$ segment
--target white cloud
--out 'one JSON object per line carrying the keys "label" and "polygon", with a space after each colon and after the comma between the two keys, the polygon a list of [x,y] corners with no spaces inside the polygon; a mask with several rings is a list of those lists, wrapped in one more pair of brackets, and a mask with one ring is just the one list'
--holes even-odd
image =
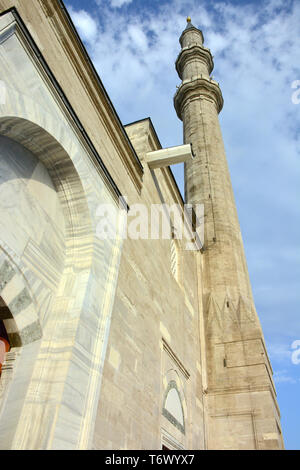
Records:
{"label": "white cloud", "polygon": [[96,41],[98,32],[97,23],[89,13],[84,10],[75,11],[72,7],[69,7],[69,12],[76,27],[80,36],[81,36],[82,40],[90,44],[92,44]]}
{"label": "white cloud", "polygon": [[300,381],[298,380],[297,380],[289,374],[287,370],[282,370],[274,372],[274,374],[273,378],[275,383],[277,384],[282,383],[296,384]]}
{"label": "white cloud", "polygon": [[124,6],[124,5],[128,5],[132,3],[133,0],[95,0],[98,5],[102,7],[106,4],[107,5],[108,3],[110,7],[113,8],[120,8]]}
{"label": "white cloud", "polygon": [[119,8],[127,4],[129,4],[133,1],[131,0],[110,0],[110,2],[111,6],[115,8]]}
{"label": "white cloud", "polygon": [[147,38],[141,27],[140,27],[136,25],[129,25],[128,31],[129,37],[132,42],[132,46],[138,50],[139,50],[144,53],[147,52],[148,47],[148,43]]}
{"label": "white cloud", "polygon": [[270,343],[268,347],[268,351],[271,361],[277,362],[275,363],[285,363],[289,365],[290,365],[292,364],[291,360],[292,352],[290,348],[290,344],[274,344]]}

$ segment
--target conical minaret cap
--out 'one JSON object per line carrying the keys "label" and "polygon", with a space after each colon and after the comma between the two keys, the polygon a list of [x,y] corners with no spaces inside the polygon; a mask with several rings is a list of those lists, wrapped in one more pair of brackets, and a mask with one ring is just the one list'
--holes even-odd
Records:
{"label": "conical minaret cap", "polygon": [[188,16],[186,22],[187,20],[187,25],[185,29],[186,30],[193,28],[197,29],[191,22],[191,18],[192,17]]}
{"label": "conical minaret cap", "polygon": [[200,33],[203,45],[204,39],[203,34],[201,30],[194,26],[191,21],[191,17],[189,16],[188,15],[186,22],[187,20],[187,25],[183,32],[182,33],[179,40],[180,43],[182,47],[183,45],[183,38],[186,33],[193,31]]}

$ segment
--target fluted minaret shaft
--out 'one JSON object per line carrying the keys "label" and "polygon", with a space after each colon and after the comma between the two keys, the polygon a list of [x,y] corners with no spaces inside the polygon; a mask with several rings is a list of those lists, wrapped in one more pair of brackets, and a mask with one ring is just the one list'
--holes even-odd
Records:
{"label": "fluted minaret shaft", "polygon": [[[263,336],[254,304],[237,213],[218,115],[223,106],[223,97],[218,84],[210,76],[214,66],[211,52],[203,44],[203,33],[189,22],[180,38],[181,50],[176,62],[176,68],[182,82],[174,98],[175,109],[184,126],[184,142],[192,144],[195,155],[194,159],[185,164],[185,191],[186,203],[204,205],[204,237],[203,270],[201,274],[203,290],[203,309],[206,343],[207,383],[208,404],[211,412],[225,411],[230,414],[226,397],[230,394],[238,401],[246,389],[250,392],[242,397],[250,417],[260,405],[257,394],[258,389],[268,391],[269,395],[261,397],[261,401],[274,408],[270,412],[270,435],[276,436],[280,428],[278,411],[274,386],[271,378],[272,372],[265,349]],[[264,448],[263,436],[253,436],[253,427],[245,425],[245,436],[232,435],[229,441],[236,444],[238,449],[241,438],[251,448]],[[215,399],[210,399],[218,392],[219,408],[214,410]],[[279,448],[282,444],[282,439],[278,438],[271,448]],[[220,442],[226,442],[223,436]]]}

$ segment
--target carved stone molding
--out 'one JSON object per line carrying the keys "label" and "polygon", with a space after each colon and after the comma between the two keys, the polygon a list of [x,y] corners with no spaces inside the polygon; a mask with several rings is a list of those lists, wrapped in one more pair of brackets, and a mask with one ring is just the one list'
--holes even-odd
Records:
{"label": "carved stone molding", "polygon": [[174,100],[174,105],[178,116],[182,121],[182,111],[185,104],[189,100],[196,97],[199,98],[203,97],[207,98],[211,100],[215,103],[218,113],[222,110],[224,101],[221,90],[217,82],[211,79],[208,79],[202,76],[191,77],[193,78],[189,80],[184,80],[178,89],[175,95]]}
{"label": "carved stone molding", "polygon": [[176,61],[176,69],[180,78],[182,78],[182,73],[185,66],[186,66],[187,62],[191,61],[200,60],[207,65],[208,71],[210,75],[214,67],[214,63],[213,60],[212,55],[209,49],[203,47],[196,44],[193,44],[190,46],[182,49]]}

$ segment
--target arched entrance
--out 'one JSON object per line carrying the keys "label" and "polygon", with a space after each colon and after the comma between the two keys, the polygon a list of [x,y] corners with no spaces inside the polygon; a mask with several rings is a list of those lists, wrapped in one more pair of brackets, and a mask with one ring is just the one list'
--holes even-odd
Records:
{"label": "arched entrance", "polygon": [[1,379],[2,371],[2,367],[5,361],[6,355],[6,354],[10,349],[10,344],[8,334],[6,330],[3,318],[6,318],[10,312],[6,305],[1,297],[0,298],[0,377]]}
{"label": "arched entrance", "polygon": [[[26,362],[26,354],[28,349],[32,344],[38,346],[42,335],[42,331],[38,317],[36,303],[33,298],[28,284],[21,270],[22,264],[16,255],[1,239],[0,242],[0,429],[1,427],[1,419],[4,413],[12,407],[9,405],[10,398],[15,401],[14,396],[14,392],[18,391],[19,399],[25,394],[28,384],[24,381],[14,385],[14,378],[17,372],[21,362]],[[14,412],[17,418],[18,414],[18,407],[15,407]]]}

